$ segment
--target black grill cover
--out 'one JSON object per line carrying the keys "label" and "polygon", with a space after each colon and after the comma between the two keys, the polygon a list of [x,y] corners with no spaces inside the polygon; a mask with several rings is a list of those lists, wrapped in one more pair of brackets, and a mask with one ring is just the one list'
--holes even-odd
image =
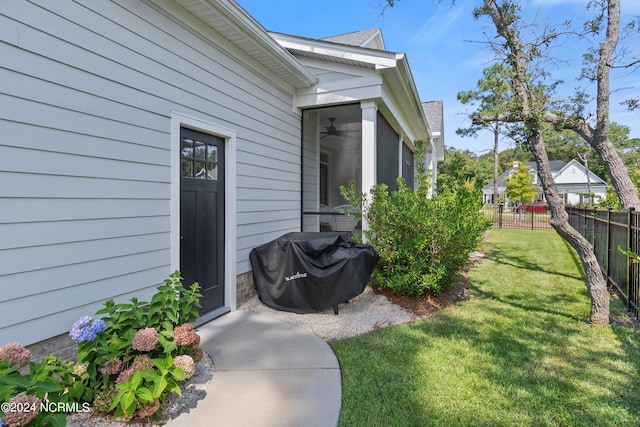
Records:
{"label": "black grill cover", "polygon": [[378,260],[379,256],[371,246],[357,243],[346,234],[337,232],[295,232],[284,235],[273,241],[255,248],[250,252],[250,257],[255,285],[262,303],[275,309],[299,313],[309,313],[321,311],[333,307],[337,311],[337,306],[362,293]]}

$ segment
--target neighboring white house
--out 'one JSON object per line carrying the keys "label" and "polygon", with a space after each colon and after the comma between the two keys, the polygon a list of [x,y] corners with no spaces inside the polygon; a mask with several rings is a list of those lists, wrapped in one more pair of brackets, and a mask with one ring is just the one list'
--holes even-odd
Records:
{"label": "neighboring white house", "polygon": [[14,341],[52,351],[64,335],[78,318],[95,313],[108,298],[123,302],[134,296],[146,301],[172,271],[181,270],[187,284],[197,279],[204,291],[201,323],[233,309],[254,292],[249,257],[251,249],[291,231],[319,230],[320,205],[340,205],[336,187],[353,179],[367,192],[374,184],[413,174],[414,140],[426,141],[426,160],[436,173],[436,162],[444,156],[443,129],[430,130],[405,55],[385,51],[379,29],[318,41],[268,32],[232,0],[35,0],[2,2],[0,17],[1,92],[0,125],[3,137],[0,143],[0,345]]}
{"label": "neighboring white house", "polygon": [[[574,159],[567,163],[559,160],[549,161],[550,168],[559,194],[563,196],[565,205],[577,205],[589,201],[589,189],[595,200],[606,197],[607,182],[590,171],[588,175],[584,165]],[[538,187],[538,193],[537,200],[544,201],[544,196],[540,181],[537,172],[537,166],[535,162],[526,162],[521,165],[529,168],[533,184]],[[497,188],[498,198],[505,200],[508,204],[508,199],[505,194],[507,186],[505,178],[511,175],[517,165],[515,165],[499,176]],[[494,182],[492,181],[483,187],[483,200],[485,204],[489,204],[493,203],[494,190]]]}

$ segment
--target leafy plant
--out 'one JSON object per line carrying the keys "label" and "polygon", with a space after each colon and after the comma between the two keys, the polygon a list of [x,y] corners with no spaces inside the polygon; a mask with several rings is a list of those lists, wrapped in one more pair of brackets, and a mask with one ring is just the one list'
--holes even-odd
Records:
{"label": "leafy plant", "polygon": [[[13,419],[15,424],[27,423],[33,426],[50,424],[56,426],[64,426],[66,422],[64,413],[40,411],[40,404],[79,402],[84,394],[84,387],[80,377],[74,372],[74,364],[70,362],[64,362],[55,356],[50,355],[40,362],[28,362],[28,373],[23,374],[21,370],[22,366],[9,359],[0,359],[0,401],[12,412],[4,411],[2,418],[6,421]],[[16,400],[22,401],[16,404]]]}
{"label": "leafy plant", "polygon": [[[146,369],[134,372],[128,380],[120,383],[115,386],[119,389],[109,410],[115,409],[115,417],[129,417],[139,408],[148,409],[140,417],[145,418],[155,418],[161,416],[159,409],[161,403],[163,403],[168,393],[174,392],[180,395],[181,390],[178,382],[186,379],[182,369],[174,366],[173,358],[169,357],[164,359],[158,358],[151,361],[155,369]],[[148,411],[149,408],[155,408],[153,412]]]}
{"label": "leafy plant", "polygon": [[640,263],[640,255],[634,252],[629,249],[625,250],[619,245],[618,245],[617,249],[619,253],[621,253],[629,257],[632,261],[636,263]]}
{"label": "leafy plant", "polygon": [[476,248],[489,224],[481,212],[481,197],[474,189],[473,183],[469,182],[449,192],[429,197],[430,183],[425,170],[419,169],[416,179],[416,190],[408,188],[403,178],[398,179],[398,190],[390,193],[386,185],[377,185],[372,189],[370,198],[358,194],[354,186],[341,188],[342,195],[353,205],[362,204],[370,229],[364,232],[367,240],[380,255],[380,259],[371,277],[371,284],[378,289],[390,288],[396,294],[409,295],[437,294],[451,285],[459,273],[468,263],[470,252]]}
{"label": "leafy plant", "polygon": [[[198,361],[202,356],[202,352],[198,347],[200,339],[189,323],[197,318],[200,297],[199,286],[196,282],[188,289],[183,286],[180,274],[176,271],[159,287],[149,303],[133,298],[127,303],[116,304],[113,300],[106,301],[104,308],[98,311],[96,315],[105,315],[102,319],[91,322],[89,317],[82,317],[74,326],[70,335],[78,345],[78,361],[86,366],[87,373],[83,378],[86,392],[82,396],[88,401],[96,401],[96,409],[100,411],[116,411],[116,416],[129,416],[135,411],[144,418],[149,418],[159,410],[159,406],[170,392],[180,392],[179,383],[185,377],[181,368],[173,366],[173,358],[177,356],[188,356]],[[103,322],[106,326],[102,328],[99,322]],[[101,331],[94,334],[96,328]]]}

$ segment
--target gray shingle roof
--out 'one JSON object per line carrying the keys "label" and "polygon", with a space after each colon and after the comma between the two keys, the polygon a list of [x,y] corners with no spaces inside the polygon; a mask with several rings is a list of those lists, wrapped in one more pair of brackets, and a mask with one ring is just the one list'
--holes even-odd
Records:
{"label": "gray shingle roof", "polygon": [[422,103],[422,107],[426,117],[429,127],[432,132],[440,132],[442,136],[444,131],[443,106],[443,101],[439,100],[440,101],[428,101]]}
{"label": "gray shingle roof", "polygon": [[371,39],[371,37],[381,31],[377,28],[372,29],[357,31],[339,35],[323,38],[321,40],[347,45],[355,46],[360,47],[366,47],[362,45]]}

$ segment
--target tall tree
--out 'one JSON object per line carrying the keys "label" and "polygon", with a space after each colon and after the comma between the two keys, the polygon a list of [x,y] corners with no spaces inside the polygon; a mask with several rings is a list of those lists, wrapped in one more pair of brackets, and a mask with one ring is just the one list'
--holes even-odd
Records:
{"label": "tall tree", "polygon": [[[474,16],[478,18],[486,16],[494,23],[500,42],[495,42],[494,46],[504,59],[512,71],[510,82],[515,99],[514,108],[510,113],[514,119],[524,124],[524,135],[537,164],[538,172],[551,213],[551,225],[559,234],[575,248],[580,258],[586,274],[588,291],[591,301],[590,321],[596,325],[609,325],[609,296],[606,284],[592,246],[586,239],[569,224],[568,215],[564,208],[563,199],[559,194],[549,166],[549,161],[543,138],[543,132],[545,127],[546,109],[549,105],[548,87],[535,79],[541,70],[536,69],[536,62],[540,57],[542,48],[558,37],[555,31],[545,31],[538,37],[526,42],[521,37],[520,3],[512,0],[483,0],[483,5],[474,11]],[[620,0],[609,0],[614,3]]]}
{"label": "tall tree", "polygon": [[493,135],[494,142],[493,151],[493,203],[497,203],[498,197],[497,187],[499,172],[499,149],[500,127],[506,114],[509,110],[512,99],[511,87],[507,82],[509,71],[504,64],[496,63],[483,70],[483,78],[477,82],[477,89],[459,92],[456,98],[463,104],[477,105],[477,110],[471,114],[471,127],[457,129],[456,133],[460,135],[477,137],[479,130],[489,130]]}
{"label": "tall tree", "polygon": [[444,160],[438,164],[437,188],[441,191],[448,191],[453,190],[464,184],[468,181],[474,180],[477,187],[481,187],[486,176],[479,176],[479,171],[476,156],[471,152],[467,150],[459,150],[448,146],[445,151]]}
{"label": "tall tree", "polygon": [[[582,76],[594,82],[596,86],[596,117],[595,126],[591,125],[584,111],[585,93],[577,93],[572,102],[561,104],[555,111],[545,110],[543,118],[557,129],[571,129],[583,138],[598,154],[615,189],[623,209],[631,208],[640,209],[640,198],[626,167],[610,138],[610,78],[611,70],[614,66],[614,56],[620,35],[620,0],[590,0],[589,4],[596,9],[597,15],[595,19],[588,22],[584,25],[592,36],[598,36],[604,29],[605,37],[594,50],[588,52],[584,55],[586,63]],[[637,60],[625,65],[637,64]]]}

